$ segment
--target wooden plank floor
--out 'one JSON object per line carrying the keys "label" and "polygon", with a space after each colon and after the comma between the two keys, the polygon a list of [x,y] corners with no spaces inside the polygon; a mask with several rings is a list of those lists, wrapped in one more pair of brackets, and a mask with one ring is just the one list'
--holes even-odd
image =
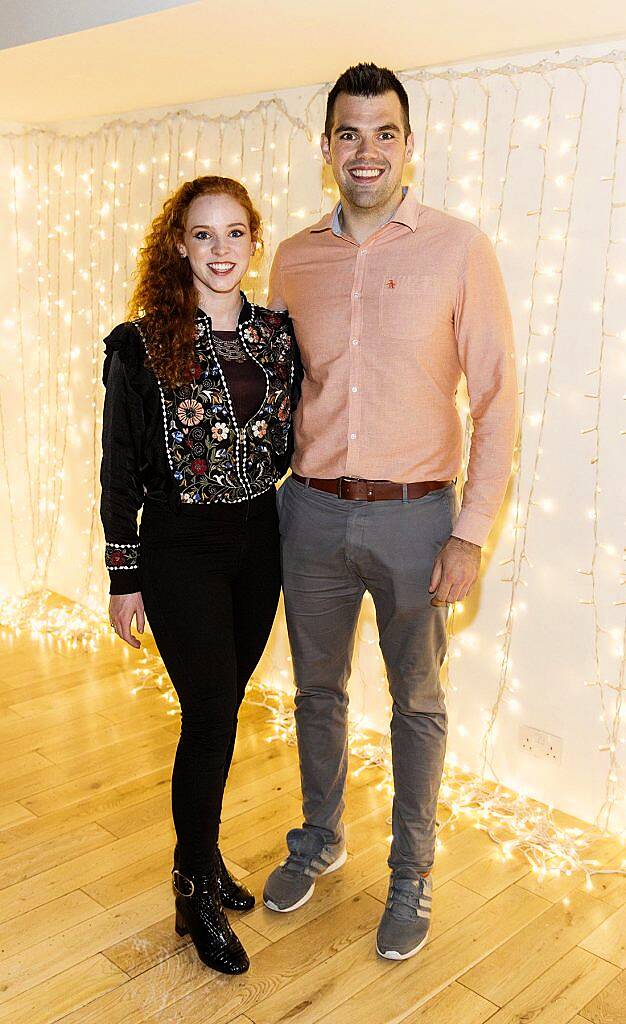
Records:
{"label": "wooden plank floor", "polygon": [[[349,858],[344,869],[319,882],[313,899],[294,914],[276,915],[259,906],[237,920],[237,930],[252,958],[251,972],[235,980],[204,969],[187,942],[175,936],[169,877],[173,839],[169,808],[169,781],[178,725],[152,690],[132,696],[134,655],[107,641],[101,653],[60,652],[23,636],[0,641],[0,764],[3,786],[0,798],[0,1022],[15,1024],[229,1024],[400,1024],[523,1024],[626,1024],[626,882],[617,876],[603,876],[589,893],[580,877],[558,878],[540,886],[522,859],[503,862],[487,837],[467,823],[447,835],[435,870],[435,910],[431,939],[419,956],[402,964],[383,960],[374,953],[374,937],[386,894],[389,809],[373,769],[351,780],[346,815]],[[295,750],[268,740],[267,712],[245,704],[226,801],[221,843],[232,870],[260,896],[267,872],[283,857],[285,830],[300,823],[299,780]],[[618,862],[625,852],[617,841],[601,840],[601,857]]]}

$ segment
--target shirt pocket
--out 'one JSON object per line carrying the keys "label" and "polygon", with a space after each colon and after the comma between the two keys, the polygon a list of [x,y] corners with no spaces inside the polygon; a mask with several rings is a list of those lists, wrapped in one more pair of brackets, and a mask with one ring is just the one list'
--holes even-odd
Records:
{"label": "shirt pocket", "polygon": [[383,281],[380,289],[379,306],[379,328],[381,335],[388,338],[409,340],[417,338],[433,330],[438,320],[438,313],[442,313],[443,297],[440,292],[437,275],[406,274],[408,275],[388,275]]}

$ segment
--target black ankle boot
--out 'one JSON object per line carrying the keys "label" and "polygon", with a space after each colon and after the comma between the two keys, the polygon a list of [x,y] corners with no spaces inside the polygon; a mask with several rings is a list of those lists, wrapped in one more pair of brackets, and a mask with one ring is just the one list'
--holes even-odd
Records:
{"label": "black ankle boot", "polygon": [[[255,897],[246,886],[236,880],[230,873],[223,860],[219,847],[216,847],[216,866],[218,885],[222,906],[228,909],[239,911],[246,911],[252,909],[255,904]],[[179,868],[179,858],[178,843],[174,849],[174,870]]]}
{"label": "black ankle boot", "polygon": [[176,893],[176,932],[181,936],[189,933],[201,961],[210,968],[225,974],[241,974],[247,971],[250,965],[248,957],[241,943],[233,931],[222,907],[219,893],[217,873],[213,864],[206,873],[183,873],[176,868],[171,872]]}
{"label": "black ankle boot", "polygon": [[255,897],[246,886],[236,880],[230,873],[223,860],[219,847],[216,847],[216,865],[220,895],[223,906],[229,909],[241,911],[251,910],[255,904]]}

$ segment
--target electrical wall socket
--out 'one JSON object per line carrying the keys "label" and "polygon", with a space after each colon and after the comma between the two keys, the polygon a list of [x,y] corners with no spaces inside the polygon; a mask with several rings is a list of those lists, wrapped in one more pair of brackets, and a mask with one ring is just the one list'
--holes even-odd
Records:
{"label": "electrical wall socket", "polygon": [[520,748],[538,758],[560,763],[562,759],[562,738],[528,726],[521,726],[519,734]]}

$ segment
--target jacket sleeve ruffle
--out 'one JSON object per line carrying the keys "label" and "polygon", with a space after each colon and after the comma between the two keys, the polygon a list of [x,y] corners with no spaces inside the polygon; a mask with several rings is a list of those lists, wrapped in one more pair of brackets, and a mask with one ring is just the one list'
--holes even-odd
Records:
{"label": "jacket sleeve ruffle", "polygon": [[137,527],[137,514],[143,503],[144,491],[141,473],[142,455],[144,447],[145,427],[142,397],[133,389],[133,382],[143,363],[143,351],[140,337],[133,325],[128,323],[117,326],[105,340],[105,357],[103,371],[103,382],[106,388],[103,415],[100,512],[105,536],[105,559],[110,578],[110,594],[134,593],[140,591],[139,543]]}
{"label": "jacket sleeve ruffle", "polygon": [[144,365],[144,348],[140,333],[133,323],[122,323],[114,328],[112,332],[104,339],[105,355],[102,377],[103,383],[106,387],[113,357],[116,352],[127,371],[129,380],[133,380]]}

